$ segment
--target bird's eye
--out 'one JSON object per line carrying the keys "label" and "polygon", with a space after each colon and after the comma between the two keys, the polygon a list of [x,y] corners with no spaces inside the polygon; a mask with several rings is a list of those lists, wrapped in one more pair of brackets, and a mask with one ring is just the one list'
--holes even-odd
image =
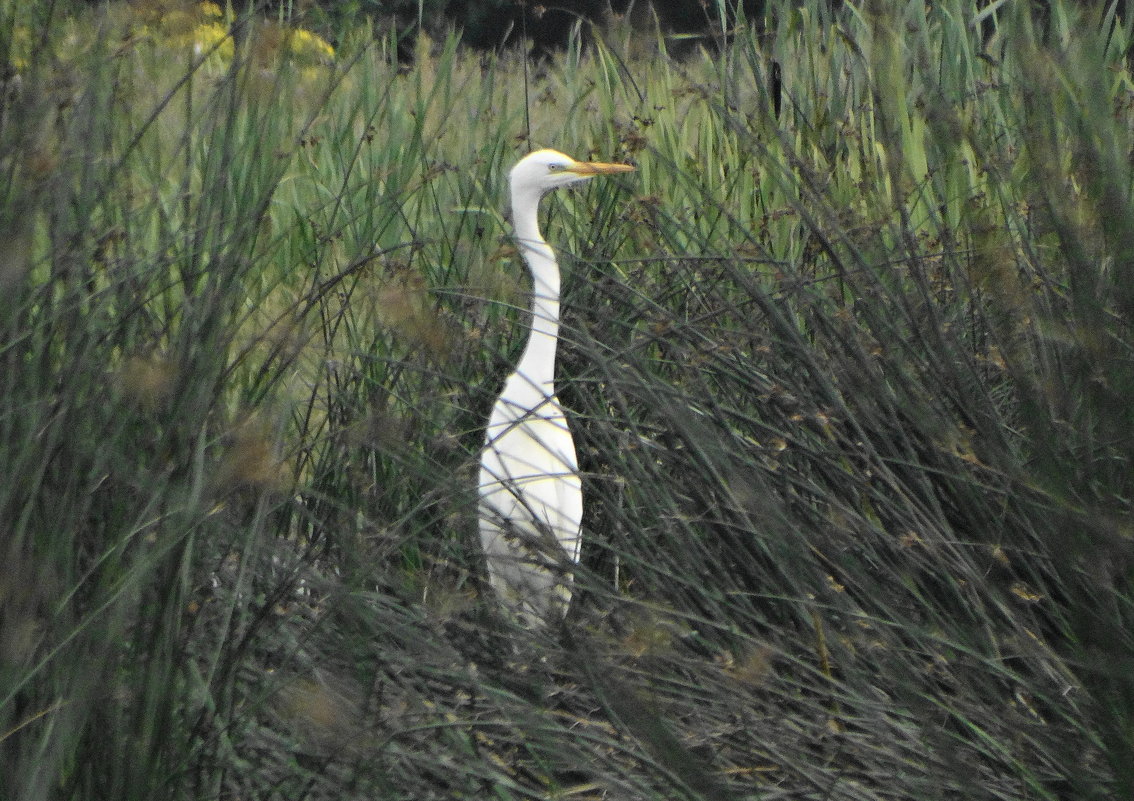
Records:
{"label": "bird's eye", "polygon": [[558,163],[549,163],[548,166],[548,172],[559,172],[565,170],[565,165]]}

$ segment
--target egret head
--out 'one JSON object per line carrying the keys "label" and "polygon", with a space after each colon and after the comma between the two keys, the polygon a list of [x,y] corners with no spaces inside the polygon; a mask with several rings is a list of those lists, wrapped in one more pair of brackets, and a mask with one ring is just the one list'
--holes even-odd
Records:
{"label": "egret head", "polygon": [[616,164],[596,162],[581,162],[555,150],[544,149],[533,152],[519,161],[511,170],[510,179],[513,195],[533,195],[537,198],[556,188],[592,178],[598,175],[633,171],[635,167],[625,164]]}

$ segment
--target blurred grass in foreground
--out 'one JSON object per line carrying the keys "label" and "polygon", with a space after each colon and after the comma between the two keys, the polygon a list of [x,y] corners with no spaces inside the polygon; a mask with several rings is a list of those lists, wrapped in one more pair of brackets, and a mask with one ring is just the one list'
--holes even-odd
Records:
{"label": "blurred grass in foreground", "polygon": [[[775,3],[760,34],[740,25],[678,60],[665,41],[613,26],[537,70],[530,88],[532,143],[637,161],[639,173],[549,202],[544,227],[568,267],[561,398],[574,415],[588,501],[581,598],[561,634],[512,631],[481,598],[472,504],[473,466],[490,400],[521,345],[525,288],[500,206],[507,166],[525,150],[523,65],[517,54],[481,55],[422,39],[413,69],[398,68],[395,42],[357,30],[307,59],[290,28],[239,15],[224,20],[236,37],[185,37],[216,17],[206,6],[144,4],[61,16],[58,6],[14,2],[1,11],[0,248],[0,454],[0,777],[9,798],[545,798],[1124,798],[1134,793],[1131,471],[1132,301],[1130,23],[1107,10],[1087,14],[1057,3],[1040,19],[1015,2],[976,12],[957,2],[870,3],[831,14],[818,3]],[[782,111],[772,113],[772,61],[782,69]],[[174,10],[192,24],[164,31]]]}

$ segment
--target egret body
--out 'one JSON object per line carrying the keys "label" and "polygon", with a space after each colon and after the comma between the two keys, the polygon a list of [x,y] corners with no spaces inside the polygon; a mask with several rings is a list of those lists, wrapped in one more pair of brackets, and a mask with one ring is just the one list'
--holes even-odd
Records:
{"label": "egret body", "polygon": [[489,419],[479,474],[479,529],[487,564],[489,582],[506,607],[527,625],[549,622],[565,613],[571,597],[573,565],[578,562],[581,544],[582,493],[573,438],[555,390],[555,364],[560,314],[560,274],[554,252],[538,231],[538,201],[551,190],[600,175],[634,170],[630,165],[578,161],[553,150],[537,150],[519,161],[510,172],[512,218],[517,246],[532,275],[531,331],[515,371],[507,378]]}

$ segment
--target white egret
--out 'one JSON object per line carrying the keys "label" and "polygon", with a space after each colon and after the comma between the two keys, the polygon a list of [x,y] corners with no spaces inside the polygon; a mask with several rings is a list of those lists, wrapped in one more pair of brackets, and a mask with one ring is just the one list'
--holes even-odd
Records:
{"label": "white egret", "polygon": [[578,161],[553,150],[538,150],[521,159],[510,172],[512,219],[516,241],[533,279],[529,339],[514,372],[508,378],[489,418],[485,445],[481,455],[479,523],[482,546],[486,554],[489,582],[506,606],[527,626],[547,622],[565,613],[571,597],[573,565],[578,562],[581,544],[582,494],[573,439],[555,389],[555,363],[560,314],[560,275],[554,252],[538,231],[537,211],[540,198],[553,189],[605,174],[633,171],[630,165]]}

